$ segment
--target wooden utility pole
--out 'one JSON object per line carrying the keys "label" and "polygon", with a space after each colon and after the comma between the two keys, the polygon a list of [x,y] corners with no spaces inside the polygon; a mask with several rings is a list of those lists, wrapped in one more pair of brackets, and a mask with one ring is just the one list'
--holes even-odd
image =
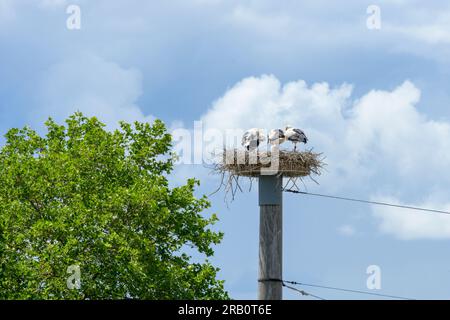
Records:
{"label": "wooden utility pole", "polygon": [[282,176],[272,175],[261,175],[259,178],[259,195],[260,217],[259,252],[259,277],[258,300],[282,300],[282,283],[279,281],[272,281],[278,279],[282,279]]}

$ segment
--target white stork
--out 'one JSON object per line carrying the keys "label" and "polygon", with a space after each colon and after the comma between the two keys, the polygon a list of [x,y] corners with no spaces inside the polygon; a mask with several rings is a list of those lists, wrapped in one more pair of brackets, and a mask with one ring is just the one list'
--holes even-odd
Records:
{"label": "white stork", "polygon": [[303,131],[299,129],[295,128],[291,127],[293,126],[287,125],[285,131],[285,136],[287,140],[293,142],[294,144],[294,151],[296,151],[296,144],[300,142],[301,143],[307,143],[308,139]]}
{"label": "white stork", "polygon": [[263,135],[263,130],[258,128],[253,128],[248,130],[243,134],[242,141],[241,143],[244,148],[249,151],[258,148],[259,144],[265,140],[264,133]]}
{"label": "white stork", "polygon": [[284,131],[281,129],[273,129],[269,132],[268,137],[268,143],[270,143],[272,145],[278,145],[286,141],[286,139]]}

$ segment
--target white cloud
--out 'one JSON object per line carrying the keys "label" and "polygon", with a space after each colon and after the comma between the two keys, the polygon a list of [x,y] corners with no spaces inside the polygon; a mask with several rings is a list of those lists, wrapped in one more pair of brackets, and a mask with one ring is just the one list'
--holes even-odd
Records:
{"label": "white cloud", "polygon": [[285,14],[279,14],[259,12],[254,8],[240,4],[234,7],[232,10],[228,20],[232,25],[252,30],[267,36],[268,34],[279,37],[288,31],[291,26],[292,29],[292,22],[291,17]]}
{"label": "white cloud", "polygon": [[[445,214],[435,213],[427,213],[392,207],[380,206],[372,206],[373,214],[380,223],[380,230],[385,233],[396,237],[403,240],[426,239],[433,239],[437,240],[450,238],[450,216]],[[432,202],[427,202],[415,204],[407,203],[409,204],[401,203],[397,199],[390,197],[380,197],[375,200],[401,205],[406,205],[427,208],[432,208],[444,211],[450,211],[450,203],[443,204]]]}
{"label": "white cloud", "polygon": [[[397,191],[405,199],[413,199],[418,196],[409,190],[417,186],[417,181],[421,181],[422,189],[430,191],[420,196],[431,196],[438,190],[443,190],[450,187],[450,174],[447,169],[450,165],[450,126],[448,122],[431,120],[418,110],[420,91],[412,82],[407,81],[392,90],[373,90],[359,98],[352,97],[352,86],[345,84],[331,88],[327,83],[317,83],[310,85],[301,80],[282,85],[276,77],[271,75],[246,78],[236,84],[217,100],[202,118],[205,128],[215,128],[223,131],[227,129],[258,127],[269,129],[283,126],[289,123],[304,129],[309,139],[309,146],[325,154],[328,171],[319,179],[321,190],[359,193],[362,185],[368,193],[376,193],[383,187]],[[380,227],[404,239],[413,238],[417,236],[434,238],[447,232],[441,218],[419,217],[409,222],[406,227],[401,228],[402,222],[393,214],[394,222],[390,222],[389,217],[385,216]],[[379,186],[373,182],[376,178],[385,180],[387,184]],[[423,224],[423,233],[418,231]]]}
{"label": "white cloud", "polygon": [[402,23],[392,23],[387,25],[387,31],[397,33],[432,45],[441,44],[450,44],[450,10],[446,10],[444,9],[437,13],[428,12],[421,20],[425,21],[415,21],[417,20],[406,21]]}
{"label": "white cloud", "polygon": [[420,91],[411,82],[407,81],[391,92],[385,91],[371,91],[355,103],[351,111],[352,117],[348,122],[347,131],[347,147],[352,151],[369,158],[363,161],[365,165],[376,164],[381,167],[390,168],[394,174],[406,178],[411,177],[439,181],[445,180],[447,184],[450,180],[450,175],[441,175],[450,164],[450,123],[443,121],[436,121],[429,119],[423,114],[419,112],[416,106],[420,98]]}
{"label": "white cloud", "polygon": [[202,118],[206,126],[221,129],[259,127],[266,128],[284,125],[288,122],[299,123],[305,126],[323,126],[329,124],[336,124],[336,120],[343,121],[341,110],[350,96],[352,87],[345,84],[336,88],[331,89],[327,83],[316,83],[310,87],[302,80],[287,83],[283,87],[279,81],[274,75],[263,75],[263,76],[246,78],[236,84],[214,103],[212,107]]}
{"label": "white cloud", "polygon": [[97,56],[88,54],[82,54],[63,61],[52,66],[45,72],[38,87],[38,106],[30,114],[32,120],[40,123],[50,115],[56,119],[61,120],[76,111],[80,111],[89,116],[97,116],[110,127],[115,127],[120,120],[131,122],[136,120],[152,122],[153,117],[144,115],[136,103],[142,92],[142,75],[138,70],[131,68],[123,68],[115,63],[104,60]]}
{"label": "white cloud", "polygon": [[442,43],[446,44],[450,44],[450,32],[449,28],[450,26],[447,22],[447,25],[434,24],[418,26],[403,27],[399,27],[394,30],[406,35],[425,42],[431,44],[438,44]]}

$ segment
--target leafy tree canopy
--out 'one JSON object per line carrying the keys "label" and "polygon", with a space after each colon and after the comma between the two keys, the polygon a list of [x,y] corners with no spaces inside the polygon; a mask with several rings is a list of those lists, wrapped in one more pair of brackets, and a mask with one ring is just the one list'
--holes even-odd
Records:
{"label": "leafy tree canopy", "polygon": [[[43,137],[28,127],[10,130],[6,135],[6,143],[0,148],[0,299],[117,299],[128,298],[151,299],[227,299],[222,282],[216,279],[217,270],[208,260],[193,262],[185,247],[190,247],[207,256],[213,256],[212,246],[220,242],[222,234],[208,228],[217,220],[217,216],[204,217],[201,212],[210,206],[206,197],[196,198],[193,191],[199,182],[192,178],[183,186],[170,189],[167,176],[173,169],[175,156],[171,152],[171,138],[162,122],[157,120],[152,124],[137,122],[133,125],[122,122],[119,130],[107,131],[104,125],[95,118],[89,118],[77,113],[67,119],[65,125],[59,125],[51,119],[46,122],[47,134]],[[81,288],[70,286],[72,273],[68,266],[79,268]]]}

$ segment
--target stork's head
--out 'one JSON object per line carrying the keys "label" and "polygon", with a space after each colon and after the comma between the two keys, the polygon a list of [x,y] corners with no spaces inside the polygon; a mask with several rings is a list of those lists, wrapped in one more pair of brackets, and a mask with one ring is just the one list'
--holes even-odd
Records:
{"label": "stork's head", "polygon": [[285,131],[286,130],[293,128],[294,127],[290,125],[286,125]]}

